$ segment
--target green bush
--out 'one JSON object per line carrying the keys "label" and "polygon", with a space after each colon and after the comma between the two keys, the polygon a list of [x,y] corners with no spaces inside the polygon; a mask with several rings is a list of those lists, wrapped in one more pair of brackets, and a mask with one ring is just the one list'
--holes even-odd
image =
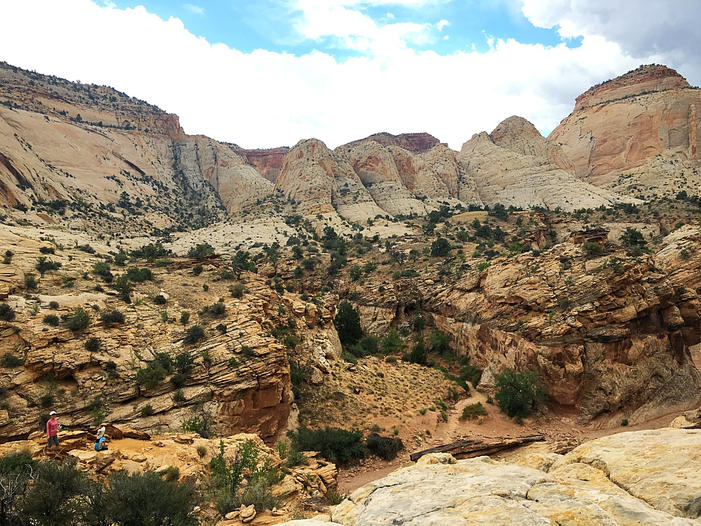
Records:
{"label": "green bush", "polygon": [[72,526],[84,511],[85,503],[80,497],[86,486],[86,476],[76,468],[73,462],[42,462],[37,465],[33,483],[29,487],[21,502],[22,514],[29,519],[29,523],[44,526]]}
{"label": "green bush", "polygon": [[167,302],[166,298],[162,295],[158,294],[160,295],[156,295],[153,299],[153,302],[158,305],[165,305]]}
{"label": "green bush", "polygon": [[97,352],[101,347],[101,340],[96,337],[92,337],[87,340],[86,341],[84,345],[85,349],[91,352]]}
{"label": "green bush", "polygon": [[180,469],[176,466],[168,466],[168,467],[163,474],[163,478],[167,481],[173,482],[178,480],[180,476]]}
{"label": "green bush", "polygon": [[205,338],[205,333],[203,328],[198,325],[196,325],[189,328],[183,341],[187,344],[192,344],[196,343]]}
{"label": "green bush", "polygon": [[451,248],[450,242],[446,239],[442,237],[440,237],[431,244],[431,257],[443,257],[447,256],[450,252]]}
{"label": "green bush", "polygon": [[108,524],[116,523],[121,526],[197,526],[197,521],[192,512],[196,504],[194,487],[190,484],[171,482],[162,479],[153,472],[141,473],[129,473],[121,471],[111,474],[108,480],[108,489],[104,497],[104,506],[105,514],[109,519]]}
{"label": "green bush", "polygon": [[130,296],[133,288],[131,283],[127,275],[123,274],[118,277],[111,286],[119,293],[120,298],[127,303],[131,303],[131,298]]}
{"label": "green bush", "polygon": [[9,305],[1,302],[0,307],[0,320],[9,322],[15,320],[15,312],[13,308]]}
{"label": "green bush", "polygon": [[49,315],[45,315],[43,318],[43,323],[55,327],[59,325],[60,321],[58,316],[56,315],[51,314]]}
{"label": "green bush", "polygon": [[144,385],[148,388],[154,388],[159,382],[163,380],[167,374],[165,368],[157,361],[152,361],[144,368],[137,371],[136,378],[137,383]]}
{"label": "green bush", "polygon": [[183,431],[196,433],[205,438],[212,438],[215,434],[213,427],[213,422],[210,415],[206,412],[201,415],[196,415],[188,419],[184,419],[182,422],[182,427]]}
{"label": "green bush", "polygon": [[496,384],[497,390],[495,398],[500,409],[510,417],[514,417],[519,420],[527,416],[542,403],[545,401],[546,395],[541,383],[536,372],[532,371],[531,372],[519,373],[510,369],[506,369],[505,371],[496,377]]}
{"label": "green bush", "polygon": [[90,324],[90,317],[86,311],[81,307],[77,307],[68,315],[65,321],[65,326],[70,330],[76,332],[81,331],[87,328]]}
{"label": "green bush", "polygon": [[195,246],[190,249],[188,253],[188,257],[193,258],[198,260],[202,260],[214,255],[215,251],[213,247],[207,243],[203,243]]}
{"label": "green bush", "polygon": [[230,286],[229,289],[230,292],[234,298],[239,298],[243,297],[244,294],[246,289],[244,285],[240,283],[236,283],[236,284]]}
{"label": "green bush", "polygon": [[361,431],[357,430],[350,431],[338,428],[327,428],[313,430],[301,426],[297,431],[288,431],[288,436],[291,440],[293,448],[303,451],[319,451],[324,458],[341,466],[356,462],[366,456],[366,451],[363,445],[363,435]]}
{"label": "green bush", "polygon": [[24,364],[24,360],[18,357],[11,353],[7,353],[3,355],[1,363],[3,367],[12,368],[20,366]]}
{"label": "green bush", "polygon": [[296,466],[308,464],[308,460],[307,456],[297,449],[291,447],[286,456],[286,461],[285,463],[288,468],[291,468]]}
{"label": "green bush", "polygon": [[426,348],[422,337],[419,336],[416,342],[412,348],[409,354],[408,361],[415,364],[426,365],[428,356]]}
{"label": "green bush", "polygon": [[602,254],[603,249],[599,243],[587,241],[582,244],[582,250],[586,256],[593,256]]}
{"label": "green bush", "polygon": [[93,266],[91,272],[95,275],[100,277],[108,283],[112,281],[114,277],[111,272],[110,265],[105,262],[96,262]]}
{"label": "green bush", "polygon": [[140,409],[140,416],[145,417],[151,416],[156,413],[155,412],[151,404],[147,404]]}
{"label": "green bush", "polygon": [[383,437],[375,433],[371,433],[366,440],[366,447],[371,453],[387,461],[393,460],[404,447],[402,440],[398,438]]}
{"label": "green bush", "polygon": [[358,342],[363,334],[358,313],[354,307],[349,303],[344,301],[339,305],[337,313],[334,319],[334,323],[342,345],[352,345]]}
{"label": "green bush", "polygon": [[24,283],[25,289],[30,290],[35,290],[38,288],[38,284],[36,280],[36,276],[35,275],[31,273],[27,273],[24,277]]}
{"label": "green bush", "polygon": [[489,415],[487,411],[481,403],[482,402],[476,402],[478,403],[471,404],[464,407],[462,413],[460,417],[461,420],[474,419],[478,418],[480,416],[484,416]]}
{"label": "green bush", "polygon": [[182,325],[186,325],[189,321],[190,317],[190,313],[187,311],[182,311],[180,317],[180,322]]}
{"label": "green bush", "polygon": [[380,342],[380,348],[384,354],[392,354],[400,351],[404,348],[404,344],[396,329],[390,328]]}
{"label": "green bush", "polygon": [[225,316],[226,312],[226,308],[223,302],[217,302],[211,305],[203,307],[200,312],[200,316],[207,316],[215,318],[221,318]]}
{"label": "green bush", "polygon": [[114,324],[120,324],[124,323],[125,319],[124,314],[117,310],[108,311],[104,312],[100,315],[100,319],[103,323],[107,325]]}
{"label": "green bush", "polygon": [[132,282],[140,282],[149,281],[153,280],[153,275],[150,269],[146,268],[132,267],[128,267],[126,274],[127,279]]}
{"label": "green bush", "polygon": [[36,463],[29,452],[10,453],[7,457],[0,457],[0,524],[7,526],[24,526],[28,523],[22,518],[21,499],[29,486],[32,476],[36,469]]}
{"label": "green bush", "polygon": [[37,263],[35,266],[36,270],[38,270],[43,277],[46,272],[57,270],[62,266],[60,262],[53,261],[44,256],[42,256],[37,259]]}

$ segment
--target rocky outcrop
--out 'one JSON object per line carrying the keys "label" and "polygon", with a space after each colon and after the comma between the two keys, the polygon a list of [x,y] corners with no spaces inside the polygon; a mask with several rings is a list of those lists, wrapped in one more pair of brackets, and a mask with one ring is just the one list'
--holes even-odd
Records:
{"label": "rocky outcrop", "polygon": [[[331,512],[331,520],[318,524],[354,526],[410,525],[535,524],[607,524],[616,525],[639,524],[654,525],[664,523],[679,525],[697,524],[701,511],[698,500],[701,487],[696,474],[701,467],[701,430],[662,430],[618,434],[588,442],[564,456],[553,454],[542,470],[513,463],[498,462],[487,457],[456,461],[448,455],[426,455],[417,464],[396,471],[355,491]],[[285,525],[304,524],[289,522]]]}
{"label": "rocky outcrop", "polygon": [[693,88],[676,72],[663,66],[645,66],[593,88],[578,97],[573,113],[563,120],[547,139],[550,145],[560,148],[565,157],[555,160],[560,167],[597,186],[603,186],[635,196],[675,195],[678,190],[698,185],[698,149],[697,140],[701,127],[698,110],[701,105],[701,90]]}
{"label": "rocky outcrop", "polygon": [[376,142],[383,146],[396,146],[408,151],[415,153],[424,153],[440,143],[438,139],[427,133],[406,133],[395,135],[385,132],[381,132],[370,136],[365,139],[349,143],[350,147],[357,143],[369,140]]}
{"label": "rocky outcrop", "polygon": [[347,160],[328,149],[324,143],[314,138],[299,142],[287,155],[275,187],[287,197],[296,201],[307,214],[327,214],[336,212],[345,219],[364,222],[384,213],[376,204]]}
{"label": "rocky outcrop", "polygon": [[223,218],[227,209],[233,211],[270,193],[272,185],[226,145],[201,136],[191,137],[184,134],[175,115],[167,114],[155,107],[106,87],[79,84],[26,71],[3,64],[0,70],[0,205],[26,207],[31,210],[28,215],[9,209],[10,215],[43,223],[64,223],[87,230],[94,229],[104,232],[123,232],[125,228],[124,216],[129,215],[132,225],[143,231],[172,226],[199,227]]}
{"label": "rocky outcrop", "polygon": [[[616,194],[583,182],[554,164],[550,158],[550,149],[540,134],[531,123],[519,117],[510,117],[495,128],[491,135],[484,132],[475,135],[463,145],[457,159],[463,167],[467,178],[472,180],[480,199],[485,203],[491,205],[498,203],[524,208],[530,208],[538,206],[553,209],[573,210],[579,208],[592,208],[628,200]],[[560,156],[559,151],[553,150],[553,157]]]}
{"label": "rocky outcrop", "polygon": [[[203,136],[189,136],[175,143],[176,168],[187,178],[189,186],[194,186],[199,184],[200,188],[205,187],[207,182],[215,191],[213,197],[219,199],[229,212],[235,212],[272,193],[273,189],[272,183],[262,177],[256,169],[248,164],[245,159],[223,144]],[[204,198],[208,193],[201,189],[197,192]]]}
{"label": "rocky outcrop", "polygon": [[234,150],[245,158],[250,164],[254,166],[263,177],[274,184],[277,180],[281,171],[284,160],[290,149],[289,147],[282,147],[267,149],[244,149],[234,146]]}
{"label": "rocky outcrop", "polygon": [[664,247],[653,257],[634,259],[611,255],[588,260],[583,258],[579,247],[564,242],[551,250],[547,259],[539,263],[525,255],[505,263],[492,265],[482,273],[473,273],[428,300],[428,308],[437,314],[437,322],[442,329],[453,334],[460,347],[466,349],[475,363],[486,370],[482,383],[487,387],[493,377],[507,367],[523,370],[536,369],[548,387],[552,400],[564,405],[576,406],[583,421],[604,415],[622,412],[632,421],[642,421],[664,413],[677,404],[694,405],[701,395],[701,375],[694,365],[688,349],[701,339],[698,328],[701,305],[697,292],[698,272],[693,270],[699,263],[698,256],[684,260],[679,256],[682,247],[700,252],[698,228],[686,227],[666,237]]}

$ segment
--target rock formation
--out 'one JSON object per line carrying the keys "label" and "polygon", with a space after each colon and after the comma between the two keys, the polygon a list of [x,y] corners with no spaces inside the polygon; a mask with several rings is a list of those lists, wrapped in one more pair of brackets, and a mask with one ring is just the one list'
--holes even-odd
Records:
{"label": "rock formation", "polygon": [[414,465],[400,469],[355,491],[331,512],[331,520],[285,522],[289,526],[319,525],[326,526],[440,525],[505,524],[602,524],[621,525],[634,524],[655,525],[665,523],[679,526],[697,524],[701,513],[698,499],[701,483],[696,475],[701,467],[701,430],[663,430],[622,433],[585,443],[564,456],[553,453],[541,455],[541,463],[525,462],[516,455],[510,463],[496,461],[486,457],[457,461],[448,454],[434,454],[423,457]]}
{"label": "rock formation", "polygon": [[[553,209],[573,210],[579,208],[590,208],[630,200],[582,181],[552,163],[549,148],[544,139],[531,123],[520,117],[513,116],[500,123],[490,135],[485,132],[475,135],[463,145],[457,159],[463,165],[467,178],[472,179],[482,201],[488,204],[500,203],[522,208],[543,207]],[[553,151],[553,157],[559,157],[559,152]]]}
{"label": "rock formation", "polygon": [[340,216],[350,220],[363,222],[385,213],[377,205],[363,185],[360,179],[346,160],[328,149],[324,143],[314,138],[299,142],[287,155],[275,188],[301,205],[301,209],[310,214],[331,214],[337,211]]}
{"label": "rock formation", "polygon": [[690,86],[678,73],[664,66],[644,66],[594,87],[578,97],[574,110],[548,137],[548,144],[561,148],[567,159],[556,160],[560,167],[593,184],[636,196],[675,195],[677,191],[686,187],[698,185],[699,152],[697,138],[701,132],[701,118],[698,111],[701,106],[701,90]]}
{"label": "rock formation", "polygon": [[287,147],[282,147],[267,149],[243,149],[238,147],[234,147],[235,151],[244,157],[250,164],[254,166],[263,177],[274,184],[279,176],[285,158],[290,149]]}

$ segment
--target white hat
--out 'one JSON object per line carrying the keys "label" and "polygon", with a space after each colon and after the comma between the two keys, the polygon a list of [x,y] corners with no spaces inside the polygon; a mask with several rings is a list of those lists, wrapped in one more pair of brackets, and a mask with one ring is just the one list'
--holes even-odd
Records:
{"label": "white hat", "polygon": [[105,426],[103,426],[98,430],[96,438],[99,440],[101,438],[105,435],[106,430]]}
{"label": "white hat", "polygon": [[56,412],[55,411],[51,411],[49,414],[49,416],[57,415],[56,414]]}

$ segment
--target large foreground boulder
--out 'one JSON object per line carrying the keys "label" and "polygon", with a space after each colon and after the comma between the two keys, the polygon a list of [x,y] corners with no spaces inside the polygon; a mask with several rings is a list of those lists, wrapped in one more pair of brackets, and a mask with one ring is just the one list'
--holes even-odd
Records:
{"label": "large foreground boulder", "polygon": [[486,457],[450,462],[427,455],[421,461],[362,487],[334,509],[331,522],[319,522],[314,524],[339,524],[350,526],[410,525],[414,526],[494,524],[545,525],[560,524],[605,525],[652,524],[686,525],[699,524],[701,507],[701,430],[664,429],[660,430],[622,433],[585,443],[566,455],[561,455],[544,471],[513,463],[500,462]]}

